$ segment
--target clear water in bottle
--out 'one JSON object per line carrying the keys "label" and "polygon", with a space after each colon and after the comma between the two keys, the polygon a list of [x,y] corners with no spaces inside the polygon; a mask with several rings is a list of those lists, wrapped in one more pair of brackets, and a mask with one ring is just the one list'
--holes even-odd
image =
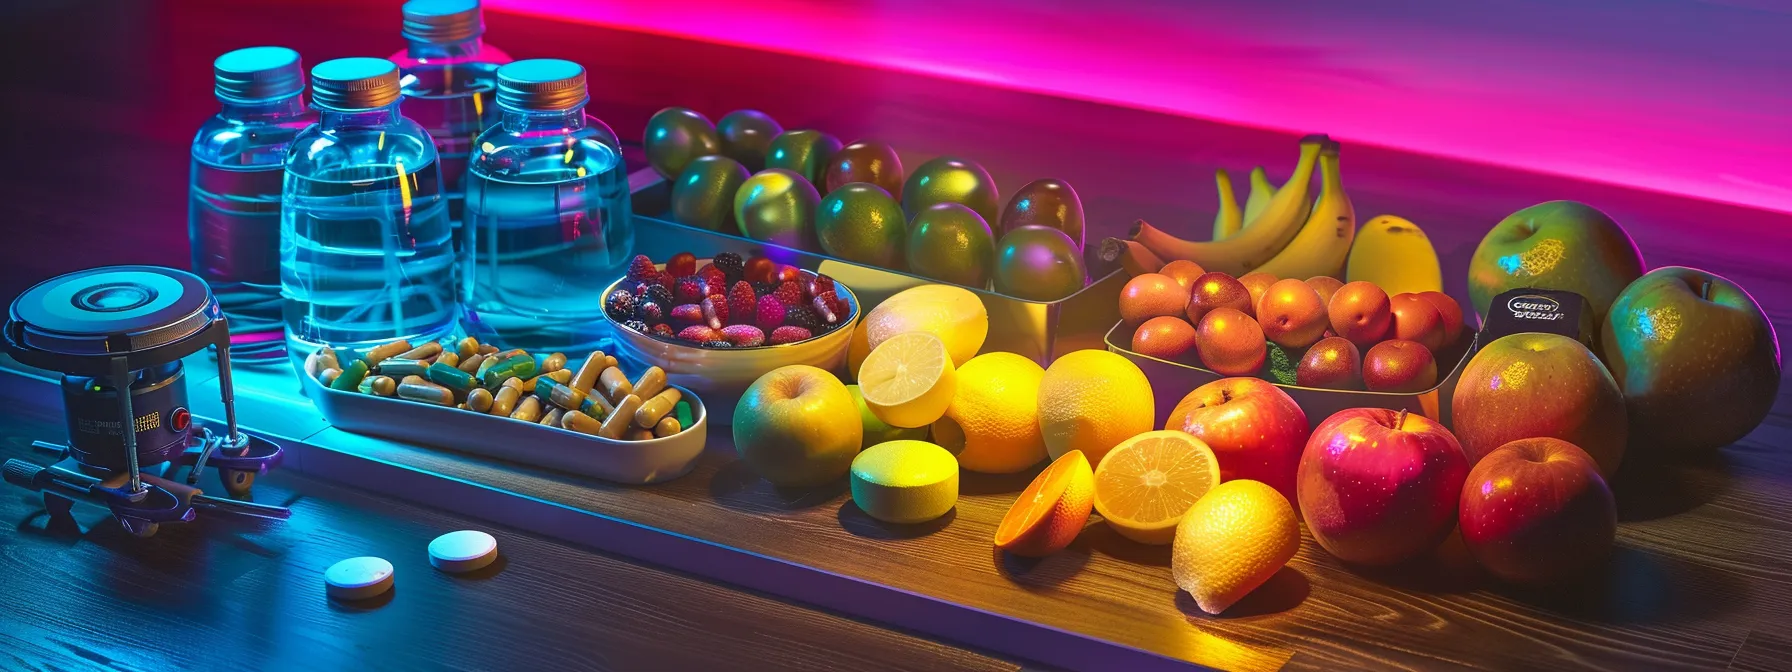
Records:
{"label": "clear water in bottle", "polygon": [[449,216],[457,228],[464,219],[463,206],[467,160],[478,135],[499,121],[500,113],[494,99],[496,70],[513,59],[500,49],[484,43],[481,8],[477,0],[413,0],[404,5],[404,36],[408,46],[389,58],[401,68],[402,114],[427,130],[436,143],[444,193],[449,205]]}
{"label": "clear water in bottle", "polygon": [[280,216],[284,158],[294,137],[315,121],[316,115],[303,104],[303,70],[297,53],[281,47],[256,47],[228,52],[214,62],[215,92],[222,109],[199,128],[192,143],[189,200],[189,236],[192,270],[208,283],[230,322],[234,353],[239,361],[280,358],[283,351],[279,263]]}
{"label": "clear water in bottle", "polygon": [[[469,168],[467,207],[467,267],[462,272],[464,305],[469,332],[505,347],[574,352],[605,348],[613,335],[602,317],[602,289],[622,274],[634,248],[627,175],[615,136],[603,122],[584,114],[583,70],[573,63],[541,60],[519,62],[500,71],[500,99],[506,107],[502,123],[483,134]],[[528,82],[544,85],[577,75],[576,94],[561,89],[550,92],[545,101],[529,97]]]}
{"label": "clear water in bottle", "polygon": [[336,75],[343,90],[330,93],[348,100],[325,100],[326,63],[313,72],[321,113],[319,123],[300,134],[287,161],[281,246],[281,266],[288,348],[296,365],[320,344],[360,349],[401,337],[417,342],[445,337],[455,329],[459,311],[453,293],[455,256],[434,146],[426,131],[397,113],[397,69],[384,59],[342,59],[348,61],[373,61],[391,67],[390,97],[345,85],[358,70]]}

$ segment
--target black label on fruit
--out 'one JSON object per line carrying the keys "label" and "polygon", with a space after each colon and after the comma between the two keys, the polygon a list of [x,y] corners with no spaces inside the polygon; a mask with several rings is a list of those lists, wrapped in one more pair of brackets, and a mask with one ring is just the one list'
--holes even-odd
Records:
{"label": "black label on fruit", "polygon": [[1486,343],[1511,334],[1537,332],[1563,335],[1590,345],[1592,337],[1591,315],[1584,297],[1574,292],[1536,288],[1523,288],[1506,291],[1493,299],[1479,342]]}

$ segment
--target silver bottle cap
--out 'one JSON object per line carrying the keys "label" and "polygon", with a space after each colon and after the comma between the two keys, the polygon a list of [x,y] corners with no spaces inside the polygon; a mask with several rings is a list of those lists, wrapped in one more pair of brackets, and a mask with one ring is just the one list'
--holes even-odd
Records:
{"label": "silver bottle cap", "polygon": [[399,68],[387,59],[359,57],[330,60],[320,64],[311,71],[313,104],[319,107],[343,111],[376,109],[390,105],[398,100],[401,94]]}
{"label": "silver bottle cap", "polygon": [[483,34],[484,28],[481,6],[478,0],[412,0],[404,5],[402,9],[404,20],[403,35],[406,39],[435,44],[449,44],[475,38]]}
{"label": "silver bottle cap", "polygon": [[550,111],[567,110],[585,105],[588,101],[587,87],[585,70],[579,64],[559,59],[528,59],[504,65],[497,70],[497,87],[496,100],[500,106],[509,109],[531,111]]}
{"label": "silver bottle cap", "polygon": [[291,49],[273,46],[264,46],[233,50],[214,60],[215,94],[219,100],[226,103],[249,104],[276,100],[298,94],[304,90],[304,72],[299,54]]}

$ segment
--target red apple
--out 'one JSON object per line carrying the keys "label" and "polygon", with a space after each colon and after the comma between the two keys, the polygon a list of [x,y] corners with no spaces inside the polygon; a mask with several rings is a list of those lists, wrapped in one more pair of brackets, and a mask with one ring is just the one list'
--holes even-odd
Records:
{"label": "red apple", "polygon": [[1393,565],[1435,548],[1456,524],[1459,495],[1470,465],[1455,437],[1439,423],[1420,415],[1380,408],[1359,408],[1339,411],[1313,431],[1299,462],[1297,494],[1300,510],[1317,542],[1330,553],[1347,562],[1366,565]]}
{"label": "red apple", "polygon": [[1592,457],[1573,444],[1553,438],[1534,438],[1513,441],[1485,455],[1471,470],[1461,493],[1459,518],[1462,537],[1469,553],[1494,576],[1517,585],[1550,583],[1578,575],[1602,561],[1611,551],[1616,529],[1615,500]]}
{"label": "red apple", "polygon": [[1205,441],[1218,459],[1222,480],[1247,479],[1261,481],[1275,488],[1292,501],[1296,494],[1295,481],[1297,467],[1309,434],[1309,426],[1305,413],[1289,395],[1268,381],[1249,377],[1223,378],[1198,387],[1182,399],[1169,416],[1164,429],[1179,429]]}
{"label": "red apple", "polygon": [[1393,319],[1391,338],[1418,342],[1434,353],[1440,350],[1444,343],[1447,331],[1442,314],[1432,302],[1415,293],[1405,293],[1392,296],[1390,303]]}
{"label": "red apple", "polygon": [[1522,333],[1504,337],[1482,346],[1462,372],[1451,402],[1453,426],[1473,464],[1496,448],[1518,439],[1540,437],[1559,438],[1585,450],[1600,466],[1601,474],[1609,478],[1617,469],[1623,457],[1628,436],[1625,401],[1612,375],[1587,348],[1572,338],[1554,334]]}
{"label": "red apple", "polygon": [[1392,328],[1392,316],[1389,296],[1373,282],[1355,281],[1339,287],[1328,303],[1328,314],[1331,327],[1336,334],[1350,340],[1360,348],[1367,348],[1387,338]]}
{"label": "red apple", "polygon": [[1403,340],[1387,340],[1372,346],[1363,356],[1362,375],[1366,388],[1371,391],[1409,393],[1427,391],[1437,384],[1437,365],[1431,351],[1419,343]]}
{"label": "red apple", "polygon": [[1358,348],[1347,339],[1333,336],[1321,340],[1309,348],[1296,367],[1296,381],[1299,386],[1330,389],[1350,390],[1361,389],[1363,383],[1361,375],[1360,356]]}

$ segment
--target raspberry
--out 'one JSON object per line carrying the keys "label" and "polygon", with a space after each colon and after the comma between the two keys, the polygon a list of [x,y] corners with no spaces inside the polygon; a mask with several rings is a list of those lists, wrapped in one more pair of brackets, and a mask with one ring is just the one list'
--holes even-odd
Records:
{"label": "raspberry", "polygon": [[732,322],[738,324],[750,324],[755,322],[757,299],[750,284],[744,281],[737,281],[732,287],[727,296],[727,306]]}
{"label": "raspberry", "polygon": [[785,318],[785,325],[803,328],[813,333],[819,330],[822,323],[812,307],[804,305],[798,305],[788,309]]}
{"label": "raspberry", "polygon": [[644,301],[637,307],[637,314],[640,320],[648,324],[656,324],[663,323],[666,317],[664,309],[657,303],[650,301]]}
{"label": "raspberry", "polygon": [[633,279],[645,279],[657,273],[654,263],[647,255],[636,255],[630,262],[627,273],[627,277]]}
{"label": "raspberry", "polygon": [[723,252],[714,256],[713,264],[724,273],[726,277],[731,283],[742,279],[744,275],[745,265],[744,259],[739,254],[731,252]]}
{"label": "raspberry", "polygon": [[807,282],[809,296],[815,296],[821,294],[822,292],[835,290],[835,281],[831,278],[825,275],[818,275]]}
{"label": "raspberry", "polygon": [[655,279],[659,285],[663,286],[668,291],[675,291],[677,278],[667,273],[660,272],[656,275]]}
{"label": "raspberry", "polygon": [[802,273],[796,266],[788,265],[783,265],[778,268],[774,277],[778,282],[799,281],[802,279]]}
{"label": "raspberry", "polygon": [[697,304],[707,295],[705,282],[693,277],[679,278],[673,292],[675,300],[678,304]]}
{"label": "raspberry", "polygon": [[773,293],[786,306],[794,306],[803,302],[804,296],[804,292],[798,282],[784,282],[779,284]]}
{"label": "raspberry", "polygon": [[649,328],[647,324],[639,320],[628,320],[623,324],[630,329],[640,333],[649,333]]}
{"label": "raspberry", "polygon": [[761,329],[769,332],[782,325],[788,308],[776,296],[766,295],[759,297],[756,308],[755,324]]}
{"label": "raspberry", "polygon": [[724,338],[733,345],[739,347],[756,347],[765,343],[765,334],[758,327],[744,324],[736,324],[724,328],[721,332]]}
{"label": "raspberry", "polygon": [[605,312],[612,319],[619,322],[633,319],[636,308],[636,298],[628,290],[618,289],[610,294],[605,301]]}
{"label": "raspberry", "polygon": [[801,341],[809,338],[813,335],[808,329],[796,326],[782,326],[773,330],[769,339],[770,344],[776,345]]}
{"label": "raspberry", "polygon": [[726,300],[719,294],[705,298],[701,304],[702,315],[705,322],[712,328],[721,330],[728,322],[730,312]]}
{"label": "raspberry", "polygon": [[726,274],[720,269],[711,264],[707,264],[696,273],[696,277],[702,278],[713,290],[711,293],[724,293],[727,285]]}
{"label": "raspberry", "polygon": [[670,258],[666,264],[665,271],[675,277],[684,277],[694,275],[696,257],[690,252],[681,252]]}
{"label": "raspberry", "polygon": [[747,261],[744,272],[744,279],[757,283],[771,281],[775,273],[777,264],[768,258],[761,256],[756,256]]}
{"label": "raspberry", "polygon": [[718,330],[712,329],[705,325],[694,325],[683,328],[677,335],[677,339],[703,344],[722,339],[722,335]]}
{"label": "raspberry", "polygon": [[813,298],[812,303],[818,315],[825,322],[831,324],[837,322],[841,319],[837,296],[831,291],[825,291]]}
{"label": "raspberry", "polygon": [[656,303],[662,306],[670,306],[675,305],[674,297],[671,290],[659,284],[655,283],[650,285],[645,285],[645,289],[637,294],[639,298]]}
{"label": "raspberry", "polygon": [[674,325],[682,327],[704,323],[704,316],[701,307],[696,304],[682,304],[673,307],[670,316]]}
{"label": "raspberry", "polygon": [[676,333],[670,325],[665,323],[651,325],[651,334],[663,338],[676,338]]}

